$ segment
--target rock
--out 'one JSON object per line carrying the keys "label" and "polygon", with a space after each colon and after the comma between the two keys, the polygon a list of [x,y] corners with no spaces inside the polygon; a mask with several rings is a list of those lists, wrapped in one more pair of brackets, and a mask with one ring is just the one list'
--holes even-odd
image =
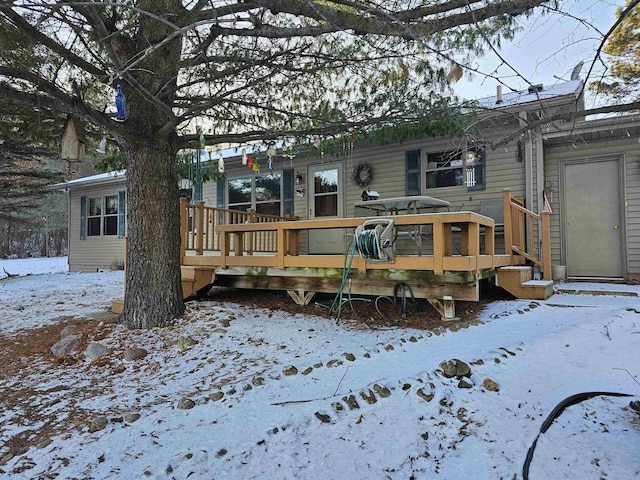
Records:
{"label": "rock", "polygon": [[281,377],[279,373],[275,372],[270,372],[268,375],[269,378],[273,380],[279,380]]}
{"label": "rock", "polygon": [[36,445],[37,450],[38,449],[40,449],[45,448],[52,443],[52,440],[50,439],[45,439],[41,441]]}
{"label": "rock", "polygon": [[89,432],[94,432],[102,430],[108,425],[108,418],[104,416],[99,416],[92,421],[89,426]]}
{"label": "rock", "polygon": [[417,342],[417,338],[415,336],[411,336],[409,339],[410,342],[415,343]]}
{"label": "rock", "polygon": [[217,457],[221,457],[227,454],[228,453],[226,449],[222,448],[216,453]]}
{"label": "rock", "polygon": [[498,392],[499,390],[499,384],[493,380],[489,378],[486,378],[482,383],[482,388],[483,386],[486,390],[494,392]]}
{"label": "rock", "polygon": [[640,401],[636,400],[635,401],[631,401],[629,405],[631,409],[633,409],[635,412],[640,414]]}
{"label": "rock", "polygon": [[417,390],[417,395],[427,402],[428,402],[432,401],[435,395],[434,391],[435,387],[434,383],[430,383],[431,390],[428,394],[423,387]]}
{"label": "rock", "polygon": [[468,377],[471,375],[471,371],[470,366],[466,363],[458,359],[454,359],[455,364],[456,368],[456,376],[459,377]]}
{"label": "rock", "polygon": [[50,350],[53,355],[57,357],[62,357],[67,356],[76,351],[79,345],[82,335],[78,334],[79,335],[70,335],[64,338],[52,346]]}
{"label": "rock", "polygon": [[227,332],[228,331],[222,328],[217,328],[213,330],[213,333],[222,334],[220,335],[225,335]]}
{"label": "rock", "polygon": [[222,319],[220,322],[222,326],[226,328],[230,327],[230,321],[227,319]]}
{"label": "rock", "polygon": [[188,336],[183,336],[185,337],[181,337],[177,340],[176,345],[179,351],[183,351],[196,344],[197,343],[192,337]]}
{"label": "rock", "polygon": [[363,400],[370,405],[374,404],[378,401],[377,400],[373,392],[369,389],[365,390],[360,391],[360,395]]}
{"label": "rock", "polygon": [[137,347],[130,347],[124,350],[123,357],[126,361],[135,361],[144,358],[149,353],[145,349]]}
{"label": "rock", "polygon": [[333,407],[336,412],[340,412],[344,410],[344,406],[339,402],[333,402],[332,405],[332,409]]}
{"label": "rock", "polygon": [[439,364],[441,371],[442,369],[443,375],[447,378],[451,378],[455,377],[456,373],[456,369],[455,364],[453,361],[449,360],[448,361],[444,361]]}
{"label": "rock", "polygon": [[323,367],[323,363],[321,362],[319,362],[315,364],[314,363],[313,368],[315,368],[317,369]]}
{"label": "rock", "polygon": [[365,358],[370,358],[371,356],[368,352],[363,355]]}
{"label": "rock", "polygon": [[472,381],[466,377],[462,377],[459,381],[458,386],[459,388],[463,388],[468,389],[473,387],[474,385]]}
{"label": "rock", "polygon": [[14,454],[13,453],[9,453],[0,458],[0,465],[6,465],[14,456]]}
{"label": "rock", "polygon": [[255,386],[260,386],[264,384],[264,378],[262,377],[257,376],[252,378],[252,384]]}
{"label": "rock", "polygon": [[63,339],[71,335],[72,335],[76,328],[75,326],[71,325],[66,325],[62,330],[60,334],[60,338]]}
{"label": "rock", "polygon": [[182,397],[177,404],[177,408],[185,410],[193,408],[195,406],[195,402],[187,397]]}
{"label": "rock", "polygon": [[344,355],[345,359],[352,362],[355,361],[356,357],[353,354],[349,353],[345,353]]}
{"label": "rock", "polygon": [[458,359],[454,359],[450,360],[441,362],[439,366],[443,372],[443,374],[446,378],[461,377],[469,377],[471,374],[471,370],[468,364]]}
{"label": "rock", "polygon": [[386,398],[390,396],[391,395],[391,391],[385,386],[381,386],[377,383],[373,385],[373,388],[378,395],[382,398]]}
{"label": "rock", "polygon": [[214,392],[209,395],[209,399],[213,401],[218,401],[220,400],[224,397],[224,393],[221,391],[216,391],[218,392]]}
{"label": "rock", "polygon": [[247,384],[243,386],[243,391],[248,391],[253,389],[251,388],[253,388],[251,384]]}
{"label": "rock", "polygon": [[326,366],[327,368],[331,368],[336,367],[343,364],[343,363],[341,360],[337,359],[333,359],[328,362],[327,362]]}
{"label": "rock", "polygon": [[331,419],[329,415],[323,414],[319,412],[315,412],[315,416],[323,423],[330,423],[331,421]]}
{"label": "rock", "polygon": [[303,373],[301,374],[306,375],[310,374],[313,370],[313,368],[311,367],[307,367],[306,369],[301,372]]}
{"label": "rock", "polygon": [[390,351],[394,350],[394,349],[393,345],[389,344],[384,347],[386,351]]}
{"label": "rock", "polygon": [[478,359],[476,360],[471,362],[471,364],[476,365],[484,365],[484,363],[483,359]]}
{"label": "rock", "polygon": [[87,347],[84,353],[90,360],[95,360],[106,355],[110,353],[110,349],[103,345],[97,342],[91,342]]}
{"label": "rock", "polygon": [[285,376],[290,376],[297,375],[298,371],[296,367],[294,366],[287,366],[283,371],[283,372]]}
{"label": "rock", "polygon": [[404,390],[405,391],[410,389],[411,388],[411,384],[407,383],[404,383],[402,386],[402,390]]}
{"label": "rock", "polygon": [[124,415],[123,419],[125,423],[133,423],[139,419],[140,419],[141,415],[138,413],[129,413]]}
{"label": "rock", "polygon": [[63,440],[67,440],[71,438],[73,436],[69,433],[64,433],[66,434],[61,435],[61,439]]}
{"label": "rock", "polygon": [[352,395],[348,396],[342,397],[342,400],[346,403],[347,407],[351,410],[359,409],[360,407],[354,395]]}

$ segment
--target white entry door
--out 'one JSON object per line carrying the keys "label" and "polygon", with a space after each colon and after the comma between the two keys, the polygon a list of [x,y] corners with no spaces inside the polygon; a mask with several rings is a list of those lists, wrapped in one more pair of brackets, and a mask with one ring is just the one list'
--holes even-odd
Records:
{"label": "white entry door", "polygon": [[[343,214],[343,193],[344,187],[342,163],[333,163],[309,167],[309,219],[322,219],[341,218]],[[334,254],[343,253],[345,248],[344,237],[344,229],[329,229],[325,230],[309,230],[309,254]]]}
{"label": "white entry door", "polygon": [[620,278],[624,277],[624,224],[621,189],[620,161],[616,158],[590,160],[585,162],[568,162],[564,164],[563,177],[564,247],[568,277],[589,277]]}

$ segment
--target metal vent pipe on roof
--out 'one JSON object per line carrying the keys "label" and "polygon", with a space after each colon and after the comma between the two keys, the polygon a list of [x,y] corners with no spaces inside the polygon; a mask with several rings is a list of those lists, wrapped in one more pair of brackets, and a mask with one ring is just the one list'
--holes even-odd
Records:
{"label": "metal vent pipe on roof", "polygon": [[496,104],[499,104],[503,102],[502,93],[502,85],[497,85],[496,88]]}

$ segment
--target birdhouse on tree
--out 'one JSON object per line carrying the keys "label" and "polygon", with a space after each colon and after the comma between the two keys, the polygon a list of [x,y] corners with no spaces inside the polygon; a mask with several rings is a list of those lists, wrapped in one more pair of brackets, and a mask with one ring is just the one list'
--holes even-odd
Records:
{"label": "birdhouse on tree", "polygon": [[68,115],[64,128],[62,138],[62,146],[61,159],[69,161],[82,161],[85,155],[85,143],[84,136],[81,131],[79,119],[71,115]]}

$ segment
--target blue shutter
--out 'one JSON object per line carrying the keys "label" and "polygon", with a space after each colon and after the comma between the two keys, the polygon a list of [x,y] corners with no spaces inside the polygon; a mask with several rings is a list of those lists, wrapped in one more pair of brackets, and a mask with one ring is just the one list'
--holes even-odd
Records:
{"label": "blue shutter", "polygon": [[283,188],[282,192],[283,204],[283,215],[285,216],[294,214],[294,169],[283,169]]}
{"label": "blue shutter", "polygon": [[410,196],[421,195],[421,173],[420,150],[406,151],[406,195]]}
{"label": "blue shutter", "polygon": [[87,197],[83,195],[80,199],[80,240],[86,240],[87,216]]}
{"label": "blue shutter", "polygon": [[118,238],[125,238],[125,228],[126,222],[125,224],[126,212],[126,191],[119,191],[118,196],[119,194],[118,217]]}
{"label": "blue shutter", "polygon": [[225,208],[226,204],[225,200],[226,186],[226,180],[222,179],[217,182],[216,193],[216,206],[219,208]]}

